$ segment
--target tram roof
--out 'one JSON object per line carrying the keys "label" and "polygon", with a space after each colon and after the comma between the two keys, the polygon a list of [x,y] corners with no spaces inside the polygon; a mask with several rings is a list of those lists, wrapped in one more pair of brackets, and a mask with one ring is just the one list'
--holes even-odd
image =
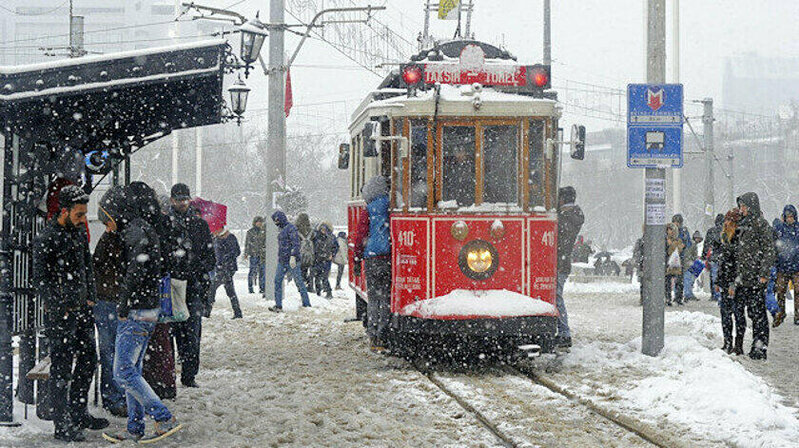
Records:
{"label": "tram roof", "polygon": [[[561,110],[556,100],[502,92],[486,86],[476,93],[472,85],[441,85],[440,96],[438,103],[438,116],[471,118],[490,117],[525,117],[539,116],[560,118]],[[436,107],[436,95],[433,89],[417,92],[415,96],[409,96],[405,89],[381,89],[371,93],[351,116],[351,130],[359,128],[363,122],[374,116],[411,117],[434,116]],[[481,103],[479,107],[475,107],[475,100],[479,96]]]}

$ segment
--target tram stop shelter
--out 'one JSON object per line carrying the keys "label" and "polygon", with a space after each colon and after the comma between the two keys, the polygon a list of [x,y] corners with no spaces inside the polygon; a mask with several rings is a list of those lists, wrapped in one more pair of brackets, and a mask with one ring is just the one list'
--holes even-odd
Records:
{"label": "tram stop shelter", "polygon": [[[129,158],[132,153],[177,129],[217,124],[224,120],[223,77],[228,46],[224,40],[213,40],[166,47],[55,61],[50,63],[0,68],[0,112],[3,152],[2,227],[0,231],[0,418],[0,424],[13,424],[13,366],[12,336],[19,336],[17,399],[26,404],[34,403],[33,382],[25,379],[27,372],[46,354],[45,341],[36,337],[43,324],[44,310],[30,281],[32,241],[46,223],[42,204],[50,185],[61,177],[83,185],[88,193],[93,189],[92,171],[113,172],[116,178],[123,165],[129,182]],[[86,154],[99,154],[88,172]],[[38,399],[45,395],[47,388],[40,385]],[[38,406],[36,414],[46,413],[45,406]]]}

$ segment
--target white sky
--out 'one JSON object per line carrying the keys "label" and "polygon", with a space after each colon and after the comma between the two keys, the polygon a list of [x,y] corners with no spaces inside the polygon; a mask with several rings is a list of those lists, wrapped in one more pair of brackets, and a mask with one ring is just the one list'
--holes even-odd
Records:
{"label": "white sky", "polygon": [[[680,31],[681,44],[680,79],[685,85],[686,101],[711,96],[722,106],[721,85],[725,57],[752,52],[767,56],[799,57],[799,32],[795,26],[799,14],[799,1],[789,0],[682,0]],[[644,0],[552,0],[553,82],[556,86],[570,80],[623,89],[628,82],[644,82]],[[367,92],[379,83],[380,78],[358,67],[321,41],[309,41],[303,49],[292,72],[296,108],[288,122],[288,133],[345,131],[348,117]],[[542,58],[542,0],[476,0],[473,28],[477,39],[497,44],[502,43],[523,62],[539,62]],[[421,28],[423,0],[384,0],[388,10],[378,13],[378,19],[413,41]],[[265,120],[265,113],[257,110],[266,106],[266,81],[261,73],[257,73],[247,82],[254,88],[249,106],[253,120]],[[267,16],[268,1],[247,0],[234,8],[251,15],[260,6],[262,20]],[[564,125],[574,121],[584,122],[594,130],[618,124],[567,114]],[[673,0],[667,0],[668,80],[672,80],[671,10]],[[436,37],[450,37],[455,23],[433,20]],[[292,52],[298,38],[287,38],[287,52]],[[365,1],[355,0],[356,5],[381,4],[380,0]],[[310,107],[301,106],[334,101],[347,101]],[[320,69],[319,65],[336,67]]]}

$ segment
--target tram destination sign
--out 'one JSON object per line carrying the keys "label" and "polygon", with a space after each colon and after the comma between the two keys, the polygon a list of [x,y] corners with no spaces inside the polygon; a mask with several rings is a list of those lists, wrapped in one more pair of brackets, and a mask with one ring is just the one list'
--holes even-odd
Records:
{"label": "tram destination sign", "polygon": [[681,168],[683,164],[683,84],[628,84],[628,105],[627,138],[628,149],[627,166],[633,168],[655,168],[662,167]]}

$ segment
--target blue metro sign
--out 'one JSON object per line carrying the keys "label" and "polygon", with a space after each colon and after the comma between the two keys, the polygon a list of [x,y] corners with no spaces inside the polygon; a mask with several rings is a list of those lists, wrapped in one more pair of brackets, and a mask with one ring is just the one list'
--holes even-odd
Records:
{"label": "blue metro sign", "polygon": [[627,166],[633,168],[645,168],[666,167],[679,168],[683,166],[682,142],[683,110],[683,84],[628,84],[628,149]]}

